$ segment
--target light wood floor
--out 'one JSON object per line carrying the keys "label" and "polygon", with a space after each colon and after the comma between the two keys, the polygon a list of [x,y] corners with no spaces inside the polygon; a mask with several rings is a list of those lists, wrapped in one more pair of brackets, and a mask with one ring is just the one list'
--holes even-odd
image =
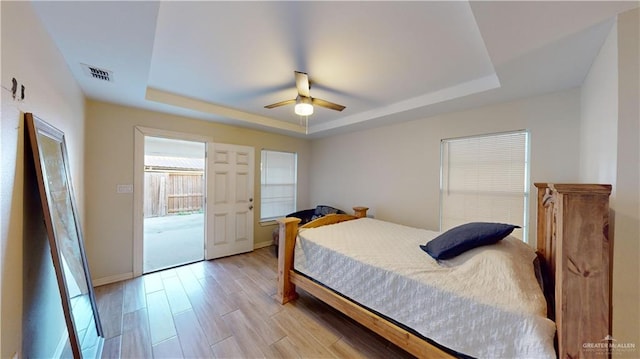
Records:
{"label": "light wood floor", "polygon": [[96,288],[97,301],[106,339],[102,358],[343,358],[412,358],[408,354],[304,292],[296,302],[280,305],[275,301],[277,264],[273,248],[269,247],[249,253],[210,261],[206,261],[147,275],[137,278]]}

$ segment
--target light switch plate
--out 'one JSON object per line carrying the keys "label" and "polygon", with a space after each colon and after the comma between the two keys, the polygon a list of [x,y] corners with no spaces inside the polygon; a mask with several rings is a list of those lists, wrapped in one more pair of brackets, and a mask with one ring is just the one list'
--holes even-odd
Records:
{"label": "light switch plate", "polygon": [[116,190],[117,193],[133,193],[133,185],[129,184],[118,184]]}

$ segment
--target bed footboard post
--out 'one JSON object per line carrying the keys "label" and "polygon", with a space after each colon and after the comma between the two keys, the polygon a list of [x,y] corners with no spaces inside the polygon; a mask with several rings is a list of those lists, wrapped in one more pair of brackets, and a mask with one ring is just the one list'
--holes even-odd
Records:
{"label": "bed footboard post", "polygon": [[363,218],[367,216],[368,207],[356,206],[358,207],[353,207],[354,213],[354,215],[358,218]]}
{"label": "bed footboard post", "polygon": [[297,294],[295,290],[295,285],[290,282],[290,272],[293,268],[294,260],[294,251],[298,228],[298,223],[302,220],[292,217],[287,218],[283,218],[276,220],[279,224],[279,236],[278,257],[278,291],[277,298],[282,305],[297,298]]}

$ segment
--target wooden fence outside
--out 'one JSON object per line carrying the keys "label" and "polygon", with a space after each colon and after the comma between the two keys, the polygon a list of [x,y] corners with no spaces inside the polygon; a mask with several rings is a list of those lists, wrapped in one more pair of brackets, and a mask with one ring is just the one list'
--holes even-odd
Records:
{"label": "wooden fence outside", "polygon": [[145,188],[144,211],[144,217],[154,217],[180,213],[190,213],[202,211],[204,206],[204,191],[203,182],[204,176],[202,172],[165,172],[145,171]]}

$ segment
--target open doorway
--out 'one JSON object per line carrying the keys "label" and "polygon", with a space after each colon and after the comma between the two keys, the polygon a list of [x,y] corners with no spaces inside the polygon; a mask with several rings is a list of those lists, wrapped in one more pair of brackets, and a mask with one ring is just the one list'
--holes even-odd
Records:
{"label": "open doorway", "polygon": [[144,136],[144,177],[143,254],[143,273],[147,273],[198,261],[203,260],[205,251],[205,189],[206,181],[205,162],[206,144],[202,142],[171,139],[151,136]]}

